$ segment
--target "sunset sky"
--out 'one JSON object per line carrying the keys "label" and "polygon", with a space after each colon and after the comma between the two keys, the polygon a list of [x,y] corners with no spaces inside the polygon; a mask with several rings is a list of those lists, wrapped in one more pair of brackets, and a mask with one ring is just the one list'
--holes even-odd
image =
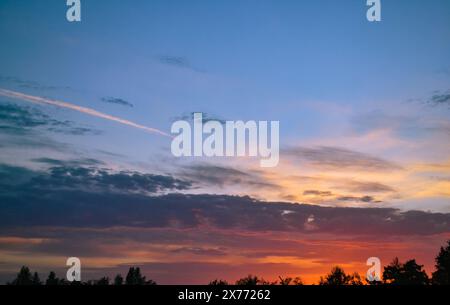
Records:
{"label": "sunset sky", "polygon": [[[251,273],[273,281],[280,276],[299,276],[311,284],[335,265],[365,274],[367,257],[379,257],[385,266],[397,255],[401,260],[416,258],[430,274],[438,250],[450,236],[450,0],[382,1],[382,22],[367,22],[365,0],[331,1],[259,1],[255,0],[209,1],[156,1],[82,0],[82,22],[69,23],[66,19],[66,1],[0,0],[0,284],[10,280],[23,264],[45,276],[51,269],[64,277],[67,257],[81,258],[83,280],[126,272],[129,266],[140,266],[146,276],[162,284],[204,284],[218,277],[232,281]],[[202,112],[209,120],[280,121],[280,164],[274,168],[260,168],[259,158],[243,157],[212,158],[202,157],[175,158],[170,151],[172,122],[183,119],[192,121],[192,112]]]}

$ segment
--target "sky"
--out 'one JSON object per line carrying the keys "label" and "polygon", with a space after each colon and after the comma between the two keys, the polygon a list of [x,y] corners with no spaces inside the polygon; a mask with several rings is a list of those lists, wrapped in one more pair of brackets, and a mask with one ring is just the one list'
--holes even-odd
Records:
{"label": "sky", "polygon": [[[378,256],[384,265],[397,255],[403,260],[414,257],[431,273],[435,254],[450,236],[450,1],[382,1],[382,22],[367,22],[365,1],[265,1],[154,1],[82,0],[82,22],[66,21],[66,1],[0,0],[0,281],[8,281],[24,263],[43,273],[56,269],[63,277],[66,257],[79,256],[86,278],[124,273],[129,266],[140,265],[147,275],[159,283],[206,283],[218,277],[232,281],[251,273],[275,280],[279,275],[299,275],[307,282],[315,282],[335,265],[365,274],[367,257]],[[170,152],[172,122],[179,119],[192,120],[192,112],[202,112],[209,120],[280,121],[280,163],[275,168],[260,168],[258,158],[245,157],[225,158],[175,158]]]}

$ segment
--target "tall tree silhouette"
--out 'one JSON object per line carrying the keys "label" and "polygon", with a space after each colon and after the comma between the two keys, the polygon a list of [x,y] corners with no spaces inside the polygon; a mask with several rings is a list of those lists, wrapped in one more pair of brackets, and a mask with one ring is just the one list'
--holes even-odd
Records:
{"label": "tall tree silhouette", "polygon": [[446,247],[441,247],[438,255],[435,259],[436,263],[435,268],[436,266],[436,270],[432,275],[432,282],[433,284],[444,285],[449,285],[450,283],[450,239],[447,243]]}
{"label": "tall tree silhouette", "polygon": [[52,271],[51,271],[48,276],[45,283],[47,285],[59,285],[61,280],[56,277],[56,273]]}
{"label": "tall tree silhouette", "polygon": [[42,283],[37,272],[34,272],[32,279],[32,285],[42,285]]}
{"label": "tall tree silhouette", "polygon": [[141,274],[140,272],[140,268],[139,267],[135,268],[131,266],[126,277],[126,285],[143,285],[143,284],[145,280]]}
{"label": "tall tree silhouette", "polygon": [[333,285],[331,286],[340,285],[363,285],[363,283],[359,274],[357,273],[350,274],[346,274],[344,270],[340,267],[336,265],[331,271],[325,278],[321,277],[320,280],[319,285]]}
{"label": "tall tree silhouette", "polygon": [[33,280],[33,276],[31,273],[29,268],[25,266],[22,266],[19,272],[14,280],[10,283],[8,284],[15,285],[32,285],[34,284]]}
{"label": "tall tree silhouette", "polygon": [[123,279],[122,275],[121,274],[117,274],[115,278],[114,279],[114,285],[123,285],[124,280]]}
{"label": "tall tree silhouette", "polygon": [[139,267],[130,267],[129,271],[126,277],[126,285],[157,285],[155,284],[157,283],[152,280],[146,280],[146,277],[142,275]]}
{"label": "tall tree silhouette", "polygon": [[389,265],[384,267],[383,278],[384,283],[392,284],[397,285],[426,285],[430,282],[427,274],[423,269],[423,265],[418,265],[414,259],[410,260],[403,264],[397,259],[399,258],[395,258]]}

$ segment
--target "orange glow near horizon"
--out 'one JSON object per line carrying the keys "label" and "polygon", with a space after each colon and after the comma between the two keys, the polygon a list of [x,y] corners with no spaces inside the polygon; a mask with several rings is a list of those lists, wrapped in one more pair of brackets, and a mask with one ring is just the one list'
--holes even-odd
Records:
{"label": "orange glow near horizon", "polygon": [[[419,264],[425,264],[425,270],[430,274],[433,270],[434,258],[445,241],[450,238],[450,233],[431,236],[388,237],[383,239],[373,240],[369,237],[347,236],[339,238],[324,234],[292,234],[276,232],[259,233],[231,230],[212,230],[208,232],[199,232],[202,230],[145,229],[140,232],[146,235],[174,236],[172,234],[180,235],[179,241],[143,242],[111,238],[99,241],[90,235],[109,233],[112,237],[120,231],[131,238],[139,230],[135,228],[113,228],[102,230],[79,229],[78,234],[86,234],[87,245],[95,245],[95,255],[80,256],[85,273],[84,279],[97,278],[107,274],[111,279],[115,274],[126,272],[129,266],[140,266],[146,276],[162,284],[204,284],[216,278],[225,279],[231,283],[249,274],[257,275],[269,281],[274,281],[282,277],[301,277],[305,284],[317,284],[321,276],[325,276],[335,266],[340,266],[348,273],[358,272],[363,279],[367,270],[366,259],[373,256],[380,258],[383,266],[391,262],[394,257],[399,257],[401,261],[415,258]],[[24,264],[44,275],[50,270],[64,270],[66,258],[60,255],[43,252],[34,247],[71,241],[40,240],[10,237],[0,239],[0,256],[8,265],[8,269],[1,269],[2,273],[13,274]],[[202,240],[209,235],[215,237],[207,241]],[[196,270],[196,275],[192,277],[192,267]],[[8,249],[4,248],[5,242],[9,244]],[[182,242],[186,238],[191,242]],[[423,249],[434,249],[431,252]]]}

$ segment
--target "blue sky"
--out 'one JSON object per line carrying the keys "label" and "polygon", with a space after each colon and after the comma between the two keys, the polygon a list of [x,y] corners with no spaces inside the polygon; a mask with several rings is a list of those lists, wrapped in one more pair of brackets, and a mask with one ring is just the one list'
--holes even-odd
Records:
{"label": "blue sky", "polygon": [[[172,112],[175,108],[191,111],[191,107],[209,107],[219,114],[229,115],[268,116],[276,105],[281,115],[288,117],[287,125],[307,118],[298,110],[294,119],[281,109],[290,101],[319,100],[360,106],[371,100],[390,99],[404,100],[445,88],[448,79],[439,79],[439,72],[448,70],[450,65],[448,38],[450,34],[449,1],[383,1],[382,22],[377,24],[367,22],[365,1],[341,1],[285,1],[281,3],[270,1],[235,1],[214,3],[210,1],[134,1],[133,5],[123,5],[121,1],[83,1],[83,22],[75,25],[66,21],[64,0],[47,5],[26,1],[2,1],[2,21],[1,34],[5,43],[0,51],[3,74],[21,76],[48,83],[68,85],[78,89],[104,94],[129,96],[144,104],[161,103]],[[157,66],[159,56],[170,56],[183,58],[191,70]],[[154,118],[151,113],[143,113],[150,122]]]}
{"label": "blue sky", "polygon": [[[0,51],[2,87],[34,95],[64,100],[169,132],[173,119],[195,111],[200,111],[219,118],[231,120],[279,120],[281,127],[281,146],[286,147],[298,145],[329,145],[349,148],[402,162],[409,158],[437,162],[447,162],[448,145],[437,146],[431,155],[427,147],[406,149],[404,145],[384,147],[382,142],[397,141],[419,142],[423,140],[434,142],[439,141],[427,131],[442,128],[448,117],[448,108],[423,107],[434,93],[445,94],[448,89],[450,74],[450,4],[446,1],[382,1],[382,23],[367,22],[365,1],[348,1],[231,1],[223,2],[201,1],[134,1],[132,5],[124,5],[122,1],[82,1],[82,23],[69,23],[65,18],[66,5],[64,1],[44,3],[25,1],[3,1],[0,5],[2,47]],[[71,136],[51,135],[59,140],[73,144],[75,154],[84,153],[94,155],[100,150],[122,155],[127,166],[148,163],[150,167],[170,157],[169,140],[74,112],[44,107],[44,111],[62,120],[73,120],[84,126],[96,127],[103,135]],[[388,138],[382,135],[375,140],[360,139],[386,127],[390,129]],[[105,98],[121,98],[135,107],[101,102]],[[7,77],[41,84],[41,88],[21,86]],[[303,173],[300,167],[295,173]]]}

